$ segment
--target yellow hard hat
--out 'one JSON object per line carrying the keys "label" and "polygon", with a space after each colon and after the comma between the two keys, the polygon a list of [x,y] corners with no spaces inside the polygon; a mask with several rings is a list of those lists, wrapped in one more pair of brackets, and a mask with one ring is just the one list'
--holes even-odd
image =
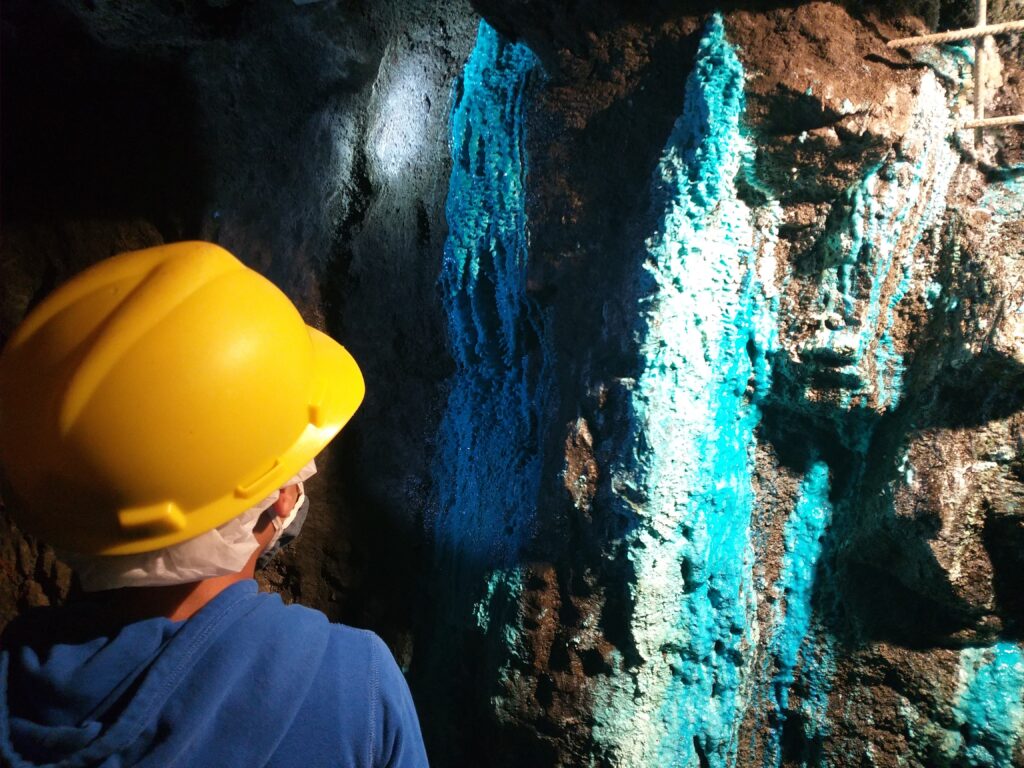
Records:
{"label": "yellow hard hat", "polygon": [[362,402],[364,382],[353,357],[334,340],[305,324],[295,307],[277,287],[220,247],[206,242],[183,242],[125,253],[100,262],[60,287],[29,314],[0,354],[0,461],[17,500],[15,517],[23,529],[64,550],[85,554],[117,555],[151,551],[189,539],[226,522],[281,486],[335,436]]}

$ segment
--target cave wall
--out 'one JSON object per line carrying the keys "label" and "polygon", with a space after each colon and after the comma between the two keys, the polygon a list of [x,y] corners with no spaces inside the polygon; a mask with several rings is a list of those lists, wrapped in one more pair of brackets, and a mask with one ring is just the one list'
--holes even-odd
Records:
{"label": "cave wall", "polygon": [[[1010,765],[1023,761],[1019,583],[1021,407],[1021,137],[1012,131],[989,135],[982,150],[953,128],[956,113],[968,114],[973,53],[964,45],[902,54],[886,49],[885,40],[924,29],[920,13],[962,24],[961,9],[936,5],[887,14],[859,5],[776,3],[712,13],[675,13],[668,4],[631,12],[608,3],[546,6],[479,3],[488,18],[456,90],[447,256],[470,273],[448,315],[458,367],[448,412],[462,430],[437,471],[437,594],[447,644],[411,668],[420,687],[457,704],[451,734],[476,711],[489,713],[456,761],[580,765]],[[1006,39],[991,110],[1013,114],[1020,106],[1018,39]],[[519,235],[521,189],[506,182],[525,176],[525,217]],[[505,35],[509,48],[493,48],[493,30]],[[476,132],[463,128],[464,113],[476,116]],[[511,253],[521,263],[519,275],[507,273]]]}
{"label": "cave wall", "polygon": [[[396,2],[184,0],[137,5],[95,1],[3,4],[2,339],[46,291],[87,264],[121,250],[189,237],[216,240],[284,287],[310,321],[341,339],[365,368],[369,394],[359,414],[321,461],[304,535],[260,577],[265,587],[383,635],[408,675],[435,765],[807,766],[816,765],[1000,766],[1024,764],[1024,193],[1021,131],[991,132],[980,149],[952,124],[970,109],[973,50],[965,45],[894,53],[886,39],[971,22],[963,3],[700,2]],[[0,616],[67,598],[74,580],[55,555],[4,519]],[[989,113],[1024,113],[1020,35],[1000,38]],[[990,2],[990,18],[1024,18],[1020,2]]]}

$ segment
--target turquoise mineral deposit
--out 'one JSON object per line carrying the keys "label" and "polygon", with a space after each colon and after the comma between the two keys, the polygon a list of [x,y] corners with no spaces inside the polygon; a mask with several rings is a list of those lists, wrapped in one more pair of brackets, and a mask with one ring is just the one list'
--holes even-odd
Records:
{"label": "turquoise mineral deposit", "polygon": [[1011,765],[1016,747],[1024,737],[1024,653],[1016,643],[1002,641],[991,646],[964,649],[960,657],[959,687],[954,711],[959,724],[958,743],[960,764],[974,768],[994,768]]}
{"label": "turquoise mineral deposit", "polygon": [[750,530],[754,432],[760,416],[756,401],[769,384],[767,359],[776,342],[772,306],[759,279],[758,259],[770,253],[778,220],[776,204],[766,203],[760,216],[737,195],[737,178],[744,174],[749,185],[758,186],[749,169],[753,147],[743,132],[744,72],[718,15],[708,23],[686,86],[684,107],[667,143],[651,184],[658,229],[646,242],[643,266],[656,287],[642,304],[644,368],[633,391],[634,443],[617,468],[616,485],[626,493],[634,487],[646,501],[629,505],[636,520],[628,542],[635,574],[631,630],[642,664],[610,679],[600,693],[594,737],[626,766],[732,766],[751,679],[749,662],[754,608]]}
{"label": "turquoise mineral deposit", "polygon": [[[476,43],[457,86],[450,121],[453,164],[446,207],[449,228],[440,280],[448,323],[449,344],[457,367],[440,430],[435,478],[439,496],[432,533],[441,558],[448,553],[497,567],[512,563],[531,531],[539,478],[540,409],[545,390],[546,365],[543,319],[524,293],[528,254],[524,186],[527,170],[524,142],[527,83],[539,65],[527,47],[505,41],[485,22],[481,22]],[[530,364],[531,349],[540,350],[541,362]]]}
{"label": "turquoise mineral deposit", "polygon": [[805,731],[801,736],[806,744],[820,744],[827,732],[826,717],[832,661],[831,637],[819,628],[813,632],[812,600],[823,542],[833,512],[829,494],[829,467],[819,460],[812,465],[803,480],[796,506],[785,526],[785,551],[781,572],[775,588],[779,593],[769,647],[769,658],[775,669],[771,682],[772,725],[766,747],[765,768],[778,768],[782,763],[781,744],[782,730],[790,704],[790,692],[799,665],[809,693],[802,702],[802,719]]}

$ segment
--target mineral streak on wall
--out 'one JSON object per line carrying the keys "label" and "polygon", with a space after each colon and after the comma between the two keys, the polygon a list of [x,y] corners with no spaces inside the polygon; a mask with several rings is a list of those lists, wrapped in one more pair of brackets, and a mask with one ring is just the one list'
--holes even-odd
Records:
{"label": "mineral streak on wall", "polygon": [[[924,74],[910,128],[897,146],[880,163],[869,169],[861,181],[846,191],[831,211],[828,231],[821,241],[822,272],[819,297],[811,312],[819,322],[818,329],[799,351],[803,361],[819,371],[818,377],[808,376],[810,399],[828,398],[837,389],[841,393],[837,405],[840,413],[853,407],[868,408],[879,413],[896,409],[902,395],[905,365],[892,336],[895,311],[911,284],[917,248],[925,232],[936,225],[945,211],[947,189],[960,160],[948,137],[952,123],[947,94],[931,71]],[[847,435],[848,424],[840,430],[859,449],[864,450],[868,434]]]}
{"label": "mineral streak on wall", "polygon": [[786,523],[784,535],[785,547],[781,572],[775,586],[777,603],[768,646],[768,660],[774,667],[767,710],[770,728],[765,749],[765,768],[776,768],[782,764],[781,742],[790,703],[790,691],[799,668],[807,692],[800,703],[801,740],[811,746],[808,752],[818,752],[827,732],[826,716],[832,668],[832,638],[824,628],[814,622],[812,602],[823,541],[833,513],[830,498],[829,467],[820,461],[813,464],[801,483],[797,504]]}
{"label": "mineral streak on wall", "polygon": [[686,86],[685,102],[654,175],[652,197],[658,228],[646,243],[643,267],[652,291],[641,303],[643,370],[632,391],[633,437],[615,472],[612,486],[635,520],[627,542],[634,574],[630,630],[640,663],[610,676],[596,695],[594,739],[623,766],[732,765],[751,681],[748,653],[757,641],[750,532],[753,431],[760,414],[754,402],[768,382],[766,359],[774,344],[774,318],[758,274],[758,257],[770,258],[777,218],[773,203],[753,210],[737,196],[737,176],[754,185],[748,169],[751,147],[742,130],[744,73],[717,15],[707,26]]}
{"label": "mineral streak on wall", "polygon": [[450,345],[456,369],[440,431],[435,477],[437,510],[432,532],[438,558],[457,565],[469,561],[482,567],[511,565],[529,535],[539,479],[540,414],[547,364],[542,318],[524,293],[528,248],[524,202],[526,163],[524,152],[524,93],[538,62],[528,48],[504,40],[486,22],[481,22],[475,47],[457,84],[451,118],[452,169],[446,208],[449,232],[445,247],[441,281]]}
{"label": "mineral streak on wall", "polygon": [[[446,208],[448,227],[440,282],[452,355],[456,366],[439,431],[433,472],[435,515],[428,523],[433,549],[434,595],[429,641],[421,646],[418,686],[434,718],[424,718],[428,741],[452,763],[459,763],[457,750],[473,742],[474,734],[462,734],[464,709],[479,709],[516,640],[517,629],[508,616],[521,592],[518,560],[533,531],[539,481],[548,356],[543,317],[525,294],[528,247],[524,193],[527,165],[524,152],[526,93],[539,63],[527,47],[509,42],[481,21],[475,46],[456,85],[450,120],[452,165]],[[480,658],[481,632],[490,651]]]}
{"label": "mineral streak on wall", "polygon": [[433,472],[435,514],[427,521],[432,547],[433,604],[428,614],[429,632],[413,670],[413,684],[429,712],[423,721],[428,744],[452,763],[460,763],[459,750],[473,743],[474,735],[461,733],[463,711],[479,707],[488,682],[497,679],[501,662],[479,658],[468,646],[478,649],[481,631],[498,659],[505,658],[516,631],[503,614],[521,593],[517,560],[532,531],[540,473],[541,418],[548,365],[543,318],[525,294],[528,251],[524,193],[527,166],[524,152],[526,91],[539,63],[527,47],[508,42],[486,23],[480,22],[475,45],[455,86],[450,120],[452,165],[446,206],[449,231],[444,250],[440,285],[455,369],[439,430]]}

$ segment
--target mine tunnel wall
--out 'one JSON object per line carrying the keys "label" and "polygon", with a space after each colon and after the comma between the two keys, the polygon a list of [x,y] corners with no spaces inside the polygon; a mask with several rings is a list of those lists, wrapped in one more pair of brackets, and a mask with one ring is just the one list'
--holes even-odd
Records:
{"label": "mine tunnel wall", "polygon": [[[215,240],[281,285],[306,316],[349,347],[367,375],[367,402],[324,456],[309,490],[313,506],[301,539],[258,577],[264,587],[383,636],[409,678],[434,765],[799,766],[827,765],[996,766],[1024,764],[1024,160],[1020,130],[993,131],[980,149],[954,120],[971,112],[973,47],[963,44],[898,53],[885,40],[972,22],[960,3],[757,3],[500,3],[198,2],[8,2],[3,5],[1,341],[51,288],[88,264],[119,251],[187,238]],[[4,509],[0,620],[76,591],[71,573],[48,548],[19,533]],[[1024,113],[1020,38],[1011,34],[992,44],[991,114]],[[991,19],[1024,17],[1020,3],[991,1]]]}

